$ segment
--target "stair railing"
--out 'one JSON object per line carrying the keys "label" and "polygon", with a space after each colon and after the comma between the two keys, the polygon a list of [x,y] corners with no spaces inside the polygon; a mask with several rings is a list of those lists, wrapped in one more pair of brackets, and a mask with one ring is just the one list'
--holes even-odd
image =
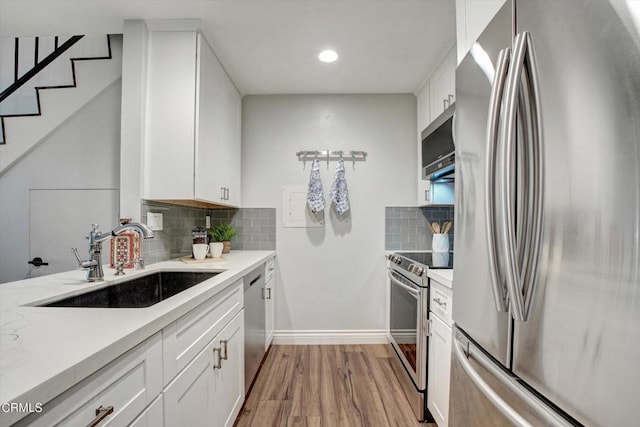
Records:
{"label": "stair railing", "polygon": [[35,76],[57,58],[79,41],[84,35],[74,35],[61,45],[57,45],[58,37],[55,38],[55,47],[52,53],[48,55],[40,61],[38,61],[39,38],[35,37],[34,52],[34,66],[21,76],[18,76],[19,72],[19,39],[15,37],[14,68],[14,83],[5,89],[0,94],[0,103],[4,100]]}

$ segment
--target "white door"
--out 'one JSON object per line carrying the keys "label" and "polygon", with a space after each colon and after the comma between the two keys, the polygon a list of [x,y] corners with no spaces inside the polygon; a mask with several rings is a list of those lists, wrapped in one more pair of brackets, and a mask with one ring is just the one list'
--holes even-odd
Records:
{"label": "white door", "polygon": [[[100,224],[100,231],[108,231],[118,226],[119,198],[119,191],[115,189],[63,189],[59,190],[43,189],[31,189],[29,195],[29,261],[33,261],[36,257],[49,264],[40,266],[30,265],[30,278],[77,269],[77,262],[71,250],[72,247],[77,247],[81,257],[88,258],[88,246],[86,237],[91,229],[91,223]],[[103,264],[109,260],[109,242],[103,242]]]}

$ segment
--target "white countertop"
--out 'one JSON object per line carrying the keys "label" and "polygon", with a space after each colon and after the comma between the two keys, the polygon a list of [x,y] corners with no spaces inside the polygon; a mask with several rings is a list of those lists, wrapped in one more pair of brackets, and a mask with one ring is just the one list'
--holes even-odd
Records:
{"label": "white countertop", "polygon": [[[85,279],[86,272],[74,271],[14,282],[0,285],[0,402],[45,403],[157,332],[231,284],[274,255],[275,251],[234,251],[223,256],[223,261],[189,264],[176,260],[149,265],[145,270],[127,270],[124,277],[114,277],[115,269],[105,268],[105,282],[88,284]],[[221,273],[172,297],[146,308],[87,308],[33,307],[38,303],[44,303],[97,289],[158,270],[205,271],[221,271]],[[0,425],[8,425],[28,414],[11,412],[2,414]]]}
{"label": "white countertop", "polygon": [[429,269],[427,273],[427,277],[437,281],[442,284],[452,289],[453,285],[453,269]]}

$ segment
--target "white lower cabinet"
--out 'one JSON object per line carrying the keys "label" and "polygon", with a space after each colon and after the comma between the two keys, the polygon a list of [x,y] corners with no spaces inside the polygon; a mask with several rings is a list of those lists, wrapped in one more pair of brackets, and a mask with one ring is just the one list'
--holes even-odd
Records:
{"label": "white lower cabinet", "polygon": [[164,391],[164,412],[167,426],[176,426],[180,425],[191,426],[199,425],[205,420],[213,420],[213,392],[212,381],[214,365],[213,348],[213,341],[199,353],[191,362],[170,384]]}
{"label": "white lower cabinet", "polygon": [[129,351],[46,404],[42,412],[33,414],[19,421],[15,426],[65,426],[110,425],[114,426],[128,425],[135,420],[158,395],[162,388],[162,346],[161,333],[157,334]]}
{"label": "white lower cabinet", "polygon": [[429,374],[428,393],[427,391],[428,401],[427,406],[437,423],[439,427],[444,427],[448,425],[449,396],[450,382],[450,372],[452,333],[452,329],[436,316],[432,316],[431,321],[431,332],[429,344],[429,363],[428,370]]}
{"label": "white lower cabinet", "polygon": [[41,413],[35,413],[19,421],[15,426],[88,426],[177,427],[200,426],[217,427],[232,426],[244,401],[244,331],[243,280],[241,279],[201,304],[145,341],[83,380],[45,405]]}
{"label": "white lower cabinet", "polygon": [[216,366],[213,372],[213,380],[214,414],[211,426],[232,426],[243,404],[245,395],[244,380],[244,309],[234,318],[214,341],[214,348],[220,348],[221,356],[220,364]]}
{"label": "white lower cabinet", "polygon": [[268,349],[272,342],[274,333],[275,313],[274,300],[275,274],[275,259],[271,258],[265,265],[265,278],[266,282],[265,287],[265,343],[265,351]]}
{"label": "white lower cabinet", "polygon": [[451,288],[433,279],[430,279],[430,311],[429,316],[430,322],[428,368],[427,406],[439,427],[446,427],[448,423],[451,361],[452,337],[452,305],[453,301]]}
{"label": "white lower cabinet", "polygon": [[164,390],[164,419],[167,427],[200,426],[205,425],[215,427],[232,426],[244,400],[244,311],[242,310],[224,328],[176,377]]}

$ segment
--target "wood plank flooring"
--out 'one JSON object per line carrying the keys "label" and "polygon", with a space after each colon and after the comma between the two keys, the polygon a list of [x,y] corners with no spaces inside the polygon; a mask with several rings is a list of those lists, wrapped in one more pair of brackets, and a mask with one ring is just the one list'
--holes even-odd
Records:
{"label": "wood plank flooring", "polygon": [[390,357],[396,357],[389,345],[314,345],[308,346],[272,346],[270,351],[235,423],[236,427],[249,426],[315,426],[334,427],[367,426],[377,427],[396,426],[400,427],[419,426],[437,427],[436,424],[425,424],[417,422],[390,364]]}

